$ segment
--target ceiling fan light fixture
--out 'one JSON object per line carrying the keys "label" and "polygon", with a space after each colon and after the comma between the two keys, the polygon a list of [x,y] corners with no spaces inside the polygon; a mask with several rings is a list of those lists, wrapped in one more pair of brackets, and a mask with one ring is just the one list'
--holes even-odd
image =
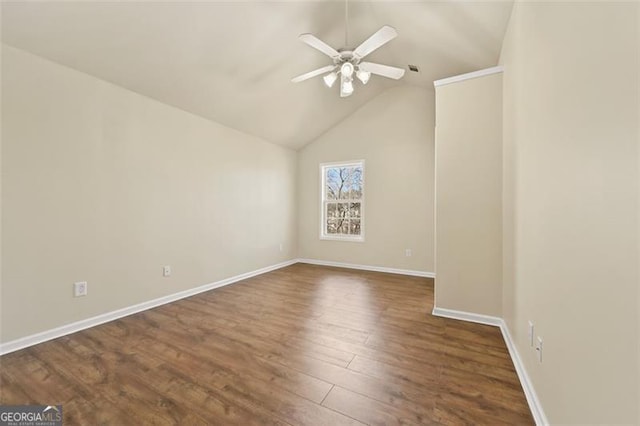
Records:
{"label": "ceiling fan light fixture", "polygon": [[343,79],[341,83],[341,87],[340,94],[341,97],[345,97],[349,96],[353,93],[354,89],[352,80]]}
{"label": "ceiling fan light fixture", "polygon": [[369,81],[371,74],[370,72],[362,70],[359,69],[356,73],[356,77],[363,83],[361,84],[367,84],[368,80]]}
{"label": "ceiling fan light fixture", "polygon": [[335,71],[328,74],[323,77],[324,82],[327,87],[331,88],[337,79],[337,74]]}

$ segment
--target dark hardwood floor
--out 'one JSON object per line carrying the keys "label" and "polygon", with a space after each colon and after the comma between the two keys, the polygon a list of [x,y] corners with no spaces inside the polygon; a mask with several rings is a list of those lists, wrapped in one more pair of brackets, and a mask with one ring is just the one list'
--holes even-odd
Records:
{"label": "dark hardwood floor", "polygon": [[0,404],[63,404],[64,425],[132,425],[155,424],[277,425],[514,424],[534,424],[499,328],[433,317],[433,280],[422,278],[298,264],[0,357]]}

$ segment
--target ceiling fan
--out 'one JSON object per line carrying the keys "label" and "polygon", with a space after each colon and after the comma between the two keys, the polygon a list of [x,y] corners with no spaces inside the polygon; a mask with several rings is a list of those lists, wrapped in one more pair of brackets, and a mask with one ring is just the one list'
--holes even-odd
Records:
{"label": "ceiling fan", "polygon": [[[395,29],[389,26],[385,25],[361,44],[354,49],[346,47],[336,50],[313,35],[306,33],[299,36],[301,41],[327,55],[333,60],[333,64],[306,73],[293,78],[292,82],[296,83],[324,74],[323,80],[328,87],[332,87],[340,75],[340,97],[350,96],[354,90],[353,82],[354,76],[364,84],[368,82],[372,74],[378,75],[396,80],[402,78],[405,72],[402,68],[362,61],[365,56],[397,37],[397,33]],[[348,46],[348,3],[345,2],[345,46]]]}

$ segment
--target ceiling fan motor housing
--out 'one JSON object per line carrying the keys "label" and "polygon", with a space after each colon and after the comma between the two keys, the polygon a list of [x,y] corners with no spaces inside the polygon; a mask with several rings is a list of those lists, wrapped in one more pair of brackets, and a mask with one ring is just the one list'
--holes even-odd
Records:
{"label": "ceiling fan motor housing", "polygon": [[356,60],[360,61],[359,60],[352,50],[342,49],[338,49],[339,54],[340,55],[334,58],[334,63],[338,64],[349,61]]}

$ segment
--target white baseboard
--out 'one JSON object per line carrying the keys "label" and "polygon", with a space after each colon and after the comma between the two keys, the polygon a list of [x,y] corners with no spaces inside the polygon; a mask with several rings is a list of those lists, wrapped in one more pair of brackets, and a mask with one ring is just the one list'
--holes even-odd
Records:
{"label": "white baseboard", "polygon": [[217,288],[224,286],[297,263],[296,259],[287,261],[256,270],[190,289],[113,311],[102,314],[94,317],[68,324],[46,331],[0,344],[0,355],[2,355],[73,333],[108,322],[143,311],[188,297]]}
{"label": "white baseboard", "polygon": [[479,314],[471,313],[463,311],[453,310],[442,308],[434,307],[432,314],[436,316],[460,320],[477,323],[494,326],[500,327],[503,320],[501,318],[497,317]]}
{"label": "white baseboard", "polygon": [[307,263],[312,264],[391,273],[425,277],[435,277],[433,273],[418,271],[405,270],[382,267],[369,266],[305,259],[294,259],[273,265],[208,284],[141,303],[68,324],[49,330],[4,343],[0,343],[0,355],[12,352],[47,341],[140,312],[204,292],[240,281],[258,275],[288,266],[297,263]]}
{"label": "white baseboard", "polygon": [[435,278],[435,273],[431,272],[411,270],[400,269],[385,267],[354,264],[330,261],[311,259],[306,259],[302,258],[296,260],[300,263],[303,263],[316,265],[337,267],[344,268],[377,272],[423,277],[431,278]]}
{"label": "white baseboard", "polygon": [[524,365],[520,357],[514,342],[511,336],[507,325],[505,321],[501,320],[500,328],[507,347],[525,394],[526,398],[537,426],[545,426],[550,424],[546,416],[533,386],[533,384],[527,373]]}
{"label": "white baseboard", "polygon": [[522,387],[530,409],[537,426],[545,426],[549,424],[541,404],[534,389],[533,384],[529,377],[505,322],[502,318],[467,312],[442,308],[434,307],[432,314],[436,316],[472,322],[499,327],[501,331]]}
{"label": "white baseboard", "polygon": [[[303,263],[388,273],[434,278],[435,274],[431,272],[405,270],[392,268],[352,264],[310,259],[293,259],[215,282],[148,301],[86,319],[4,343],[0,343],[0,355],[2,355],[108,322],[188,297],[291,265],[297,263]],[[549,424],[536,393],[509,332],[507,325],[502,318],[442,308],[434,307],[433,315],[437,316],[495,326],[501,329],[505,342],[519,378],[534,419],[537,425],[545,425]]]}

